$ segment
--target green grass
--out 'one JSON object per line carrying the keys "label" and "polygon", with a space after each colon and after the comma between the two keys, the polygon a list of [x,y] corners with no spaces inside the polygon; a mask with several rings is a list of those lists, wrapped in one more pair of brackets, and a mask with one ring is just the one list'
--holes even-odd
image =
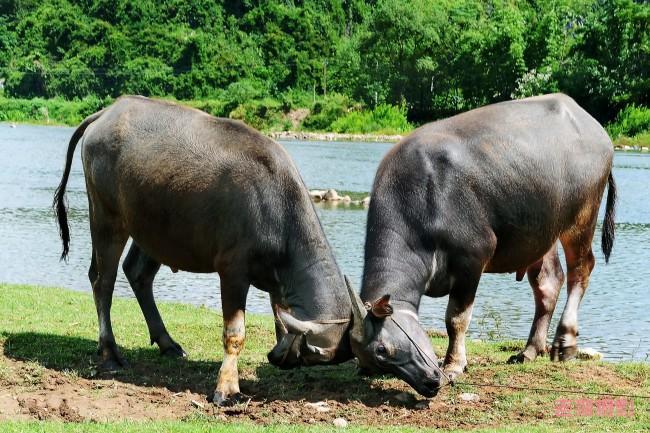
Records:
{"label": "green grass", "polygon": [[[352,421],[347,432],[395,431],[401,414],[418,415],[412,406],[420,400],[400,380],[385,377],[365,378],[356,376],[354,364],[283,371],[269,365],[265,358],[274,341],[271,317],[247,314],[247,341],[239,363],[243,391],[250,393],[256,401],[267,402],[257,406],[257,423],[252,423],[245,417],[229,418],[226,424],[205,412],[177,421],[151,422],[121,422],[118,416],[110,423],[12,422],[0,423],[1,433],[28,432],[205,432],[252,433],[262,431],[281,433],[303,431],[319,432],[332,431],[331,422],[290,426],[291,418],[264,410],[265,405],[275,401],[300,411],[306,401],[321,399],[340,402],[334,413]],[[37,390],[51,373],[62,373],[71,379],[96,380],[95,355],[97,326],[95,308],[90,295],[61,289],[19,285],[0,284],[0,394],[17,389]],[[163,387],[175,392],[187,390],[207,394],[214,385],[221,355],[221,316],[212,310],[174,303],[160,303],[160,309],[172,336],[189,352],[189,358],[182,360],[161,358],[156,347],[149,346],[147,328],[135,300],[115,298],[112,312],[116,340],[133,367],[116,375],[112,380],[144,387]],[[650,400],[635,399],[635,418],[576,417],[564,418],[554,416],[553,409],[557,398],[580,399],[597,397],[501,388],[478,388],[465,383],[443,390],[424,413],[425,418],[439,423],[437,431],[518,432],[598,432],[602,431],[625,432],[641,431],[650,425]],[[508,365],[504,361],[523,345],[520,341],[478,342],[469,340],[467,346],[470,368],[460,382],[494,383],[533,387],[650,395],[650,365],[643,363],[574,362],[558,364],[543,358],[530,364]],[[475,392],[481,395],[482,404],[475,406],[459,401],[460,392]],[[442,336],[431,339],[438,354],[442,353],[448,341]],[[415,432],[435,430],[411,425],[400,427],[400,431]],[[395,396],[406,391],[409,395],[407,403],[396,403]],[[390,414],[383,430],[376,419]],[[20,374],[16,372],[16,362],[21,364]]]}

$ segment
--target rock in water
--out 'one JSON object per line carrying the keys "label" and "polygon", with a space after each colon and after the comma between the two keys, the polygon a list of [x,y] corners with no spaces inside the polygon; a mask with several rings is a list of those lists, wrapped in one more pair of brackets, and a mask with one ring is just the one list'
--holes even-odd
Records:
{"label": "rock in water", "polygon": [[338,428],[346,428],[348,425],[348,421],[343,418],[337,418],[333,420],[333,422],[334,426]]}
{"label": "rock in water", "polygon": [[338,194],[336,190],[332,189],[330,189],[323,195],[323,200],[330,201],[337,201],[341,200],[341,198]]}
{"label": "rock in water", "polygon": [[316,202],[323,200],[324,196],[325,195],[327,191],[325,190],[310,190],[309,193],[312,200]]}

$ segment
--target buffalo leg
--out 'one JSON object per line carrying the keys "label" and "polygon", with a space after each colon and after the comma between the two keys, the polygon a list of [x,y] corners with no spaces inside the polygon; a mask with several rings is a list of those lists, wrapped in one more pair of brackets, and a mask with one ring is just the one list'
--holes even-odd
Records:
{"label": "buffalo leg", "polygon": [[134,242],[133,242],[123,264],[123,270],[130,284],[139,304],[147,324],[150,336],[151,344],[157,343],[160,349],[162,355],[177,357],[184,357],[186,354],[181,347],[170,336],[161,317],[155,302],[153,294],[153,282],[161,264],[149,256]]}
{"label": "buffalo leg", "polygon": [[562,238],[562,243],[566,257],[567,269],[567,283],[568,297],[559,323],[551,350],[551,361],[565,361],[574,358],[577,353],[578,319],[578,311],[581,300],[587,288],[591,272],[595,264],[595,260],[591,246],[594,230],[594,226],[580,234],[571,233],[567,236]]}
{"label": "buffalo leg", "polygon": [[245,336],[245,309],[247,293],[249,288],[249,283],[235,279],[231,280],[221,277],[221,295],[223,314],[223,335],[224,357],[219,371],[216,388],[211,401],[217,405],[223,405],[238,399],[240,395],[237,361],[244,344]]}
{"label": "buffalo leg", "polygon": [[120,257],[126,243],[128,236],[119,225],[107,218],[104,213],[93,208],[93,203],[91,202],[90,222],[93,253],[89,271],[98,318],[99,326],[98,351],[101,367],[110,370],[129,366],[122,356],[116,344],[111,322],[110,313],[114,286]]}
{"label": "buffalo leg", "polygon": [[555,244],[540,261],[531,266],[527,270],[528,279],[533,291],[535,303],[535,313],[532,326],[526,346],[521,352],[509,359],[508,363],[520,363],[535,360],[538,355],[543,354],[546,350],[546,340],[551,318],[557,303],[559,292],[564,281],[564,275],[558,254],[557,244]]}
{"label": "buffalo leg", "polygon": [[448,347],[443,366],[443,370],[449,379],[452,380],[462,374],[467,366],[467,362],[465,346],[465,335],[469,325],[471,318],[474,300],[482,269],[481,265],[473,265],[467,267],[459,272],[452,273],[453,283],[450,292],[445,321],[449,339]]}

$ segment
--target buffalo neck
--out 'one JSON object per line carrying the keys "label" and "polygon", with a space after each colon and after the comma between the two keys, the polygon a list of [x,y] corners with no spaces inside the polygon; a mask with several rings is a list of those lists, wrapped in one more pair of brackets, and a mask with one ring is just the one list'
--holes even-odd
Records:
{"label": "buffalo neck", "polygon": [[366,243],[366,250],[361,298],[365,302],[372,302],[385,295],[391,295],[391,304],[404,304],[411,307],[417,312],[433,270],[433,251],[427,251],[410,247],[395,233],[390,231],[378,236],[368,236]]}
{"label": "buffalo neck", "polygon": [[412,198],[404,194],[399,194],[391,190],[400,187],[399,183],[376,184],[368,215],[365,250],[363,279],[361,297],[364,302],[372,302],[385,295],[390,295],[392,304],[407,304],[417,312],[423,295],[434,271],[435,244],[432,240],[429,228],[424,226],[423,222],[428,220],[424,206],[413,206],[413,202],[418,202],[417,198]]}
{"label": "buffalo neck", "polygon": [[280,276],[280,282],[282,297],[287,305],[299,319],[305,320],[326,319],[348,319],[351,314],[350,302],[345,283],[328,242],[318,222],[318,230],[314,230],[302,231],[298,230],[297,238],[289,242],[288,249],[288,265]]}

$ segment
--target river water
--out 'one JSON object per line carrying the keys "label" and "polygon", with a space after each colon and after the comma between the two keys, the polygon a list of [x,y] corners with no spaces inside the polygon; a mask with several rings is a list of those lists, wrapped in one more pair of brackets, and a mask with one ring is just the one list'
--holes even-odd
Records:
{"label": "river water", "polygon": [[[79,153],[75,157],[68,189],[72,241],[68,264],[58,261],[61,245],[50,206],[54,190],[60,180],[68,141],[74,129],[69,128],[19,125],[15,128],[0,122],[0,281],[63,287],[90,292],[87,276],[91,248],[88,228],[87,203]],[[594,244],[597,263],[580,310],[580,344],[604,352],[606,359],[627,360],[650,360],[650,263],[650,154],[616,153],[614,172],[619,192],[615,245],[610,263],[606,266],[599,246],[600,224]],[[381,143],[307,142],[290,141],[282,143],[294,159],[309,188],[332,188],[362,192],[370,190],[377,164],[391,145]],[[534,309],[531,290],[526,280],[517,283],[513,275],[485,275],[481,280],[469,333],[474,338],[527,339]],[[360,208],[339,207],[334,209],[318,207],[318,211],[341,268],[358,287],[361,280],[366,211]],[[155,280],[156,299],[185,302],[220,309],[218,275],[212,274],[172,273],[164,267]],[[425,298],[420,309],[421,320],[426,327],[444,329],[444,313],[446,298],[433,299]],[[268,294],[251,288],[247,309],[254,312],[270,313]],[[120,271],[115,292],[120,296],[133,297],[127,281]],[[567,295],[563,289],[551,330],[551,336]]]}

